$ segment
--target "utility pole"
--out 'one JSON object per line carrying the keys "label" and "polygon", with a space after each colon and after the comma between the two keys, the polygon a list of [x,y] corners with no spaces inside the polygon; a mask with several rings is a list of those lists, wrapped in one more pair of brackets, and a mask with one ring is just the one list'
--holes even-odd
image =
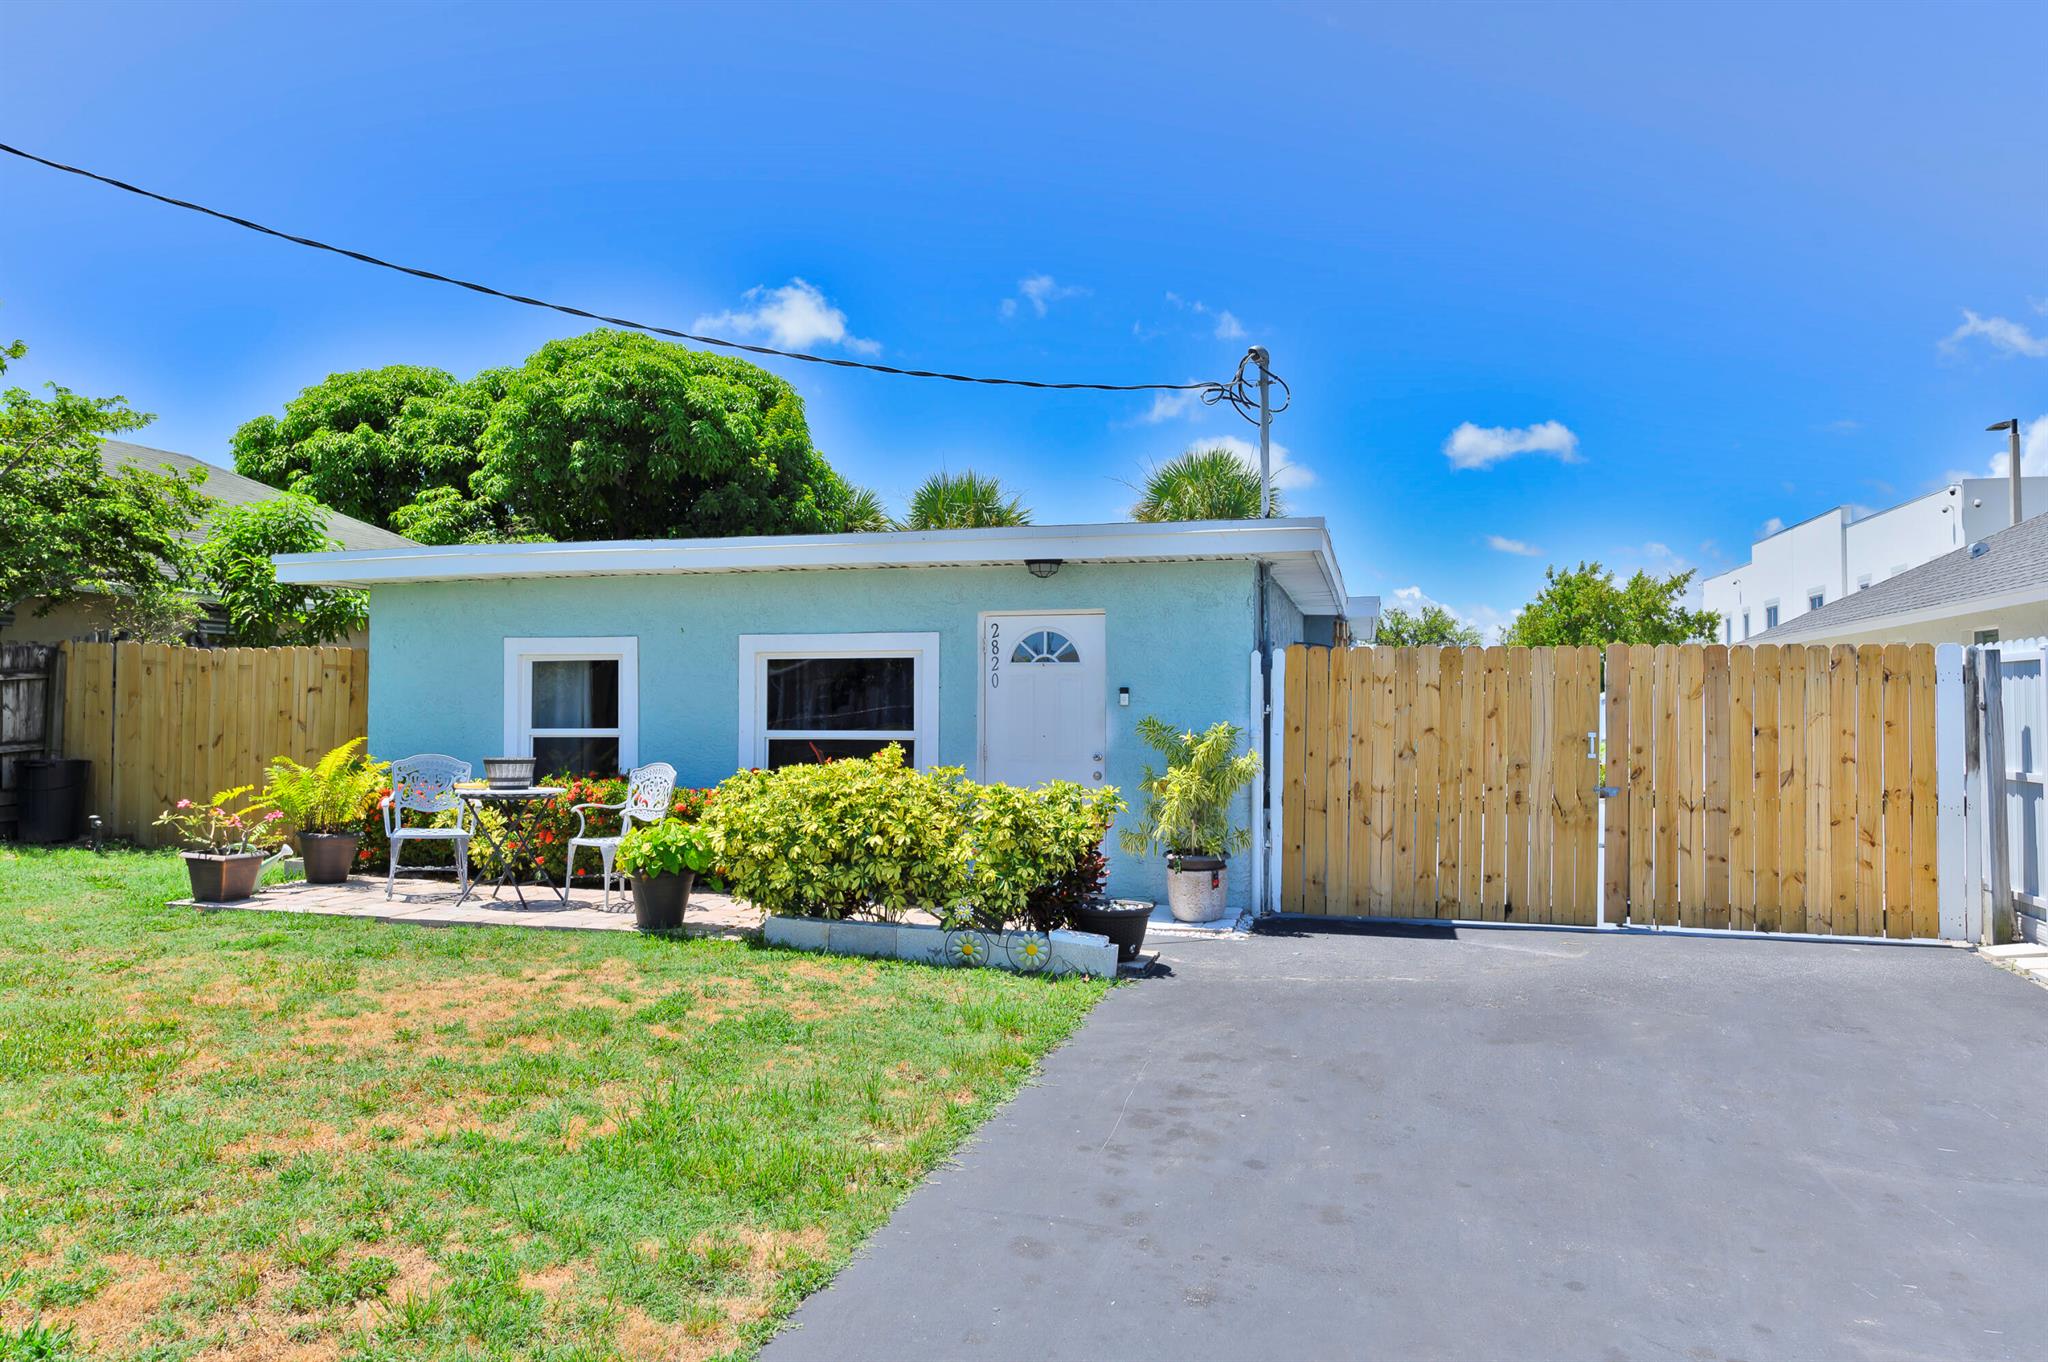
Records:
{"label": "utility pole", "polygon": [[2021,437],[2019,420],[2015,418],[1986,427],[1988,432],[2006,431],[2010,432],[2009,479],[2011,525],[2018,525],[2023,517],[2021,467]]}
{"label": "utility pole", "polygon": [[1271,454],[1270,428],[1271,424],[1269,351],[1263,346],[1251,346],[1247,355],[1258,367],[1260,464],[1261,484],[1261,518],[1270,516],[1272,507]]}

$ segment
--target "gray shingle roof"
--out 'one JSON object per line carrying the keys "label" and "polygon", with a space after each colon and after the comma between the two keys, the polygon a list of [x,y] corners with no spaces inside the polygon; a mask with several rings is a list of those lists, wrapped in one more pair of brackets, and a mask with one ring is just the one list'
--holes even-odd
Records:
{"label": "gray shingle roof", "polygon": [[[279,489],[191,456],[121,441],[103,440],[100,459],[110,469],[124,463],[151,469],[167,465],[180,473],[201,468],[207,476],[201,487],[203,494],[226,505],[242,505],[278,497]],[[328,508],[325,531],[346,550],[412,547],[414,541]]]}
{"label": "gray shingle roof", "polygon": [[1960,613],[1977,603],[2031,591],[2048,601],[2048,516],[2042,514],[1982,539],[1981,554],[1967,546],[1846,596],[1753,637],[1751,643],[1796,642],[1806,638],[1867,631],[1893,617],[1951,610]]}

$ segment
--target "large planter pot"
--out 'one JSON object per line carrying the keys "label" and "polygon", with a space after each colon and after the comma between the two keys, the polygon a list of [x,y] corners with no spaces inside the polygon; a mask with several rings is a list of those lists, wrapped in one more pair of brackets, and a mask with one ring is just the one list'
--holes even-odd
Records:
{"label": "large planter pot", "polygon": [[637,928],[643,932],[675,931],[681,928],[685,909],[694,881],[694,872],[684,871],[679,874],[632,877],[631,889]]}
{"label": "large planter pot", "polygon": [[1201,923],[1216,921],[1225,915],[1227,894],[1226,861],[1222,857],[1176,854],[1168,857],[1168,899],[1170,910],[1175,919],[1182,922]]}
{"label": "large planter pot", "polygon": [[317,884],[338,884],[343,882],[352,870],[359,842],[358,834],[314,833],[301,833],[298,840],[303,861],[306,882]]}
{"label": "large planter pot", "polygon": [[203,902],[234,902],[252,897],[266,857],[261,853],[240,853],[221,855],[206,853],[184,853],[193,899]]}
{"label": "large planter pot", "polygon": [[1129,900],[1099,901],[1081,903],[1071,910],[1071,917],[1075,930],[1104,936],[1116,946],[1119,964],[1135,961],[1142,947],[1153,904],[1145,901]]}

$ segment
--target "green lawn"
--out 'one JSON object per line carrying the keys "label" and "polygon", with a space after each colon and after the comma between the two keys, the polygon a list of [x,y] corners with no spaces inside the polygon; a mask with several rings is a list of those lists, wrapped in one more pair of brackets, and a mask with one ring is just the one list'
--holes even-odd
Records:
{"label": "green lawn", "polygon": [[820,1287],[907,1191],[1074,1029],[1106,985],[789,954],[736,942],[503,929],[430,929],[331,919],[166,909],[184,878],[174,855],[0,849],[0,1362],[70,1355],[161,1359],[488,1358],[701,1358],[750,1354],[803,1294]]}

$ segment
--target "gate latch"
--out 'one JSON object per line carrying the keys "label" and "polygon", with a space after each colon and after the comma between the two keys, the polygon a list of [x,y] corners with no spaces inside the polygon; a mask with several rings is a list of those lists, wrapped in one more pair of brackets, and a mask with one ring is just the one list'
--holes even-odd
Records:
{"label": "gate latch", "polygon": [[1608,798],[1617,797],[1623,792],[1619,786],[1603,786],[1595,787],[1595,794],[1601,798]]}

